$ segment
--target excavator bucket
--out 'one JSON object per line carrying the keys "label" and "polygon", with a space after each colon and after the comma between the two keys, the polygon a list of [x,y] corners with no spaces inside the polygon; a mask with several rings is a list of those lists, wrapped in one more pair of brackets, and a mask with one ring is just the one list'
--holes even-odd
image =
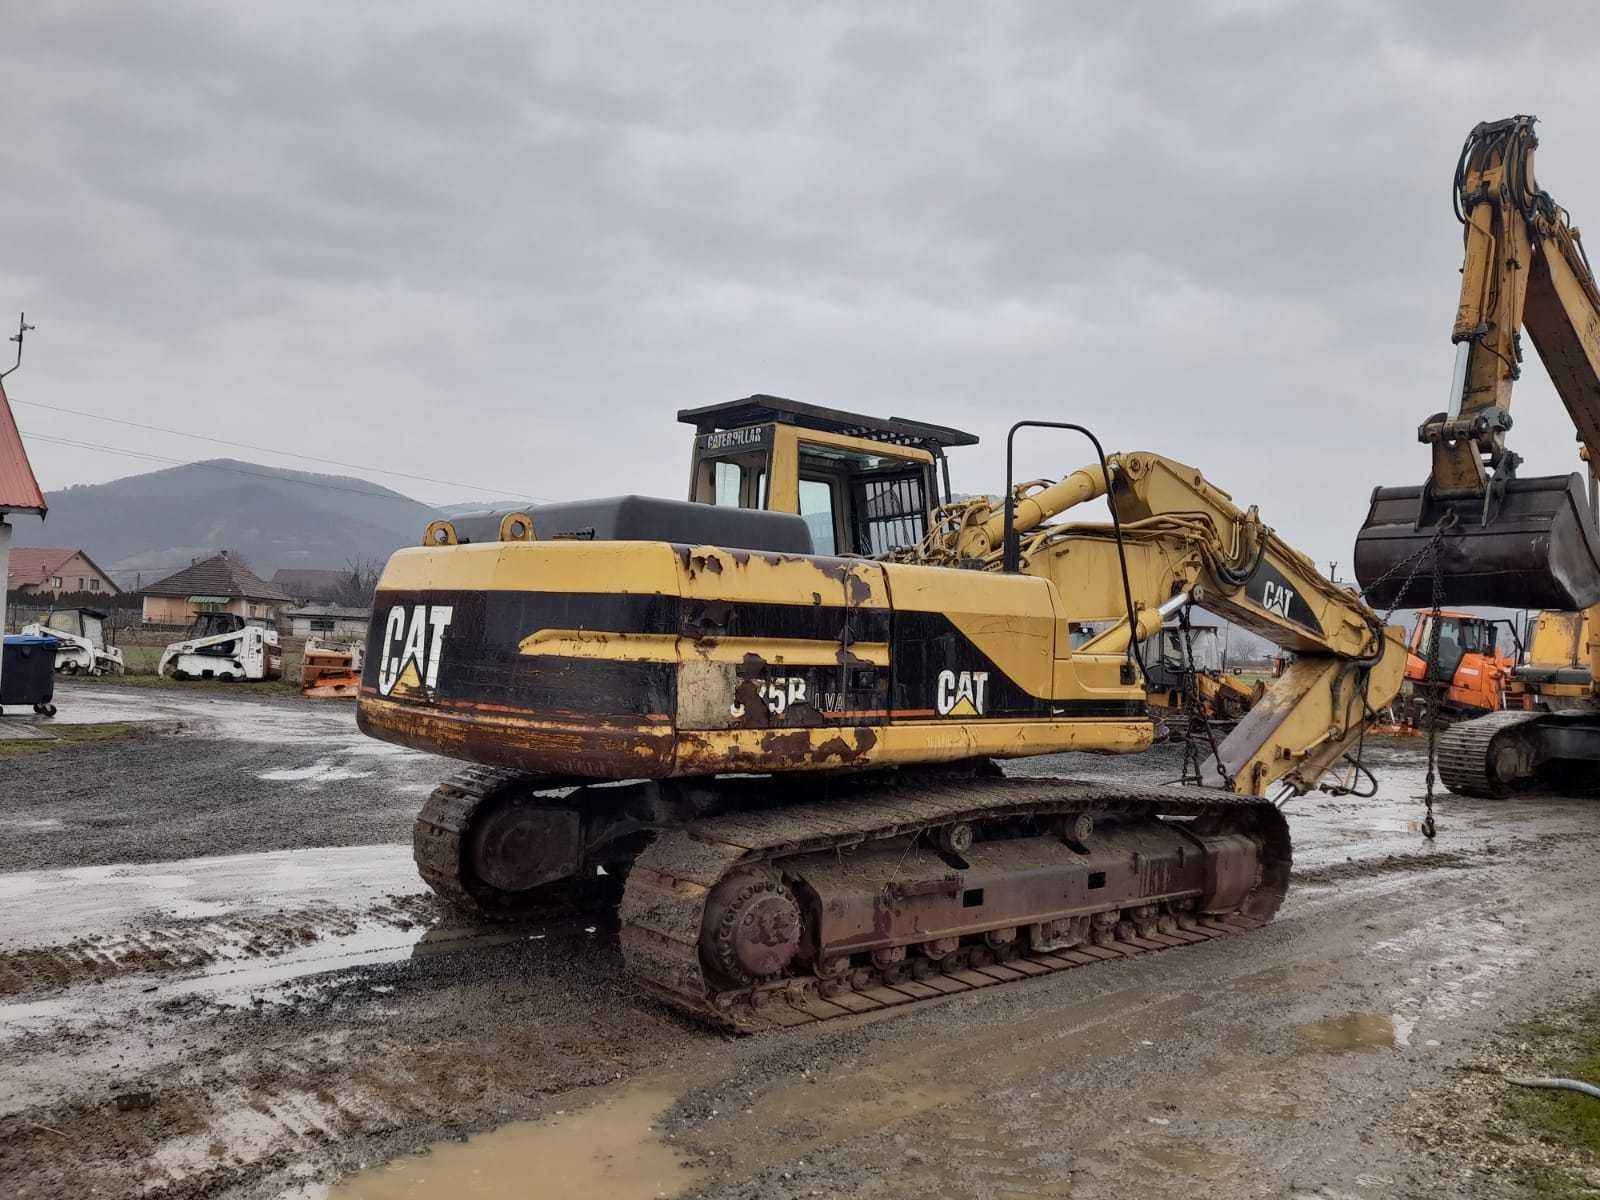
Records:
{"label": "excavator bucket", "polygon": [[1439,604],[1580,610],[1600,601],[1600,546],[1580,475],[1514,479],[1494,484],[1487,506],[1481,497],[1439,499],[1422,486],[1375,488],[1368,515],[1355,543],[1354,571],[1370,603],[1380,608],[1433,605],[1434,563],[1426,551],[1442,524],[1447,526],[1438,554],[1443,576]]}

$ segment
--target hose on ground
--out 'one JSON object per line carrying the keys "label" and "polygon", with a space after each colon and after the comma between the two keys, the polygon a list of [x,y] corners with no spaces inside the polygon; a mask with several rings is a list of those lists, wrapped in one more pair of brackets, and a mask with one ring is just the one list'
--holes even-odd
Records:
{"label": "hose on ground", "polygon": [[1581,1081],[1565,1078],[1546,1078],[1518,1077],[1505,1075],[1506,1082],[1523,1087],[1569,1090],[1600,1099],[1600,1087]]}

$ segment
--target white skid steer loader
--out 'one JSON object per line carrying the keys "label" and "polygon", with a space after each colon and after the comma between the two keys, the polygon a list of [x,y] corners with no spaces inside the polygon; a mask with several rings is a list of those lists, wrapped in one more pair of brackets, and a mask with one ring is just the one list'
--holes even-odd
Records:
{"label": "white skid steer loader", "polygon": [[184,640],[167,646],[158,665],[158,675],[170,674],[177,680],[217,679],[228,681],[258,681],[280,679],[283,673],[283,660],[277,631],[248,623],[234,613],[204,612],[197,615]]}
{"label": "white skid steer loader", "polygon": [[57,642],[54,669],[59,673],[97,675],[125,672],[124,662],[121,650],[106,644],[104,632],[107,613],[87,608],[52,610],[42,622],[31,623],[19,631],[24,634],[53,637]]}

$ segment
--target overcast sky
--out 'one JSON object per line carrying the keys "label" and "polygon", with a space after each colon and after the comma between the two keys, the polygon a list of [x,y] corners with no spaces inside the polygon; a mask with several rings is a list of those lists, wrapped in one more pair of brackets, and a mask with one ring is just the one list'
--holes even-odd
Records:
{"label": "overcast sky", "polygon": [[[688,440],[675,410],[763,391],[880,415],[907,415],[972,429],[985,439],[953,462],[958,490],[998,490],[1004,429],[1022,416],[1087,422],[1111,448],[1154,450],[1193,464],[1313,555],[1346,563],[1373,484],[1421,482],[1428,464],[1414,428],[1446,400],[1461,244],[1448,190],[1461,140],[1476,121],[1529,111],[1542,117],[1539,182],[1600,230],[1600,20],[1593,5],[1243,3],[946,5],[372,4],[193,5],[9,5],[0,34],[5,188],[0,194],[0,316],[24,308],[38,327],[7,390],[30,400],[449,480],[449,485],[370,475],[426,501],[684,491]],[[303,469],[308,464],[18,405],[25,431],[171,458],[238,457]],[[1575,466],[1571,427],[1536,363],[1519,387],[1513,443],[1535,473]],[[117,478],[162,464],[33,438],[29,449],[45,487]],[[1059,475],[1087,459],[1066,437],[1029,448],[1023,473]]]}

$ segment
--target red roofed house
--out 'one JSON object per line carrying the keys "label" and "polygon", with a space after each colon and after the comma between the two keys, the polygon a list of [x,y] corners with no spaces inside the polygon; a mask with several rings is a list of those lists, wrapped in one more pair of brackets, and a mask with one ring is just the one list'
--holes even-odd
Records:
{"label": "red roofed house", "polygon": [[182,625],[191,622],[199,612],[216,611],[229,612],[270,625],[275,623],[278,610],[292,602],[288,593],[254,575],[242,561],[223,551],[217,555],[193,562],[191,566],[146,587],[143,594],[143,619],[146,624]]}
{"label": "red roofed house", "polygon": [[[3,388],[0,383],[0,577],[8,577],[11,535],[10,514],[20,512],[44,517],[47,507],[23,446]],[[0,636],[5,629],[5,594],[0,590]]]}
{"label": "red roofed house", "polygon": [[121,591],[110,577],[93,562],[83,551],[71,548],[18,548],[12,550],[6,586],[8,591],[39,596],[57,596],[63,593],[86,592],[115,596]]}

